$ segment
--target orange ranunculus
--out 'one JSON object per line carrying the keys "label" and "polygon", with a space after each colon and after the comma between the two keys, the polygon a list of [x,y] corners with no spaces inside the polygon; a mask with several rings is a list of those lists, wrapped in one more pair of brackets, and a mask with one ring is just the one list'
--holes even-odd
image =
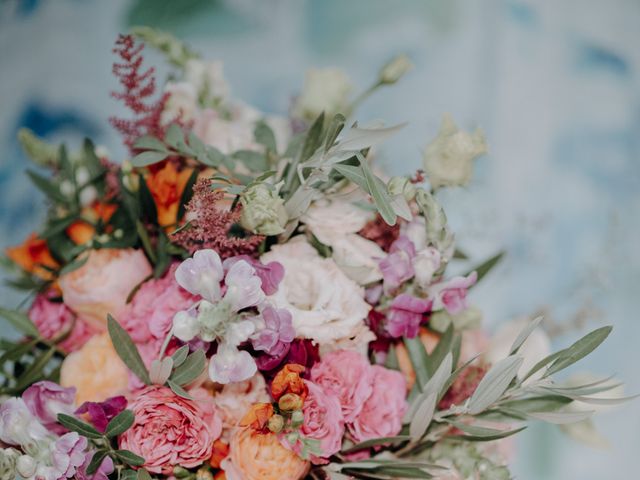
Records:
{"label": "orange ranunculus", "polygon": [[[400,370],[404,374],[408,391],[412,389],[416,379],[416,375],[411,363],[409,355],[403,343],[401,342],[395,344],[397,358]],[[419,337],[426,350],[430,354],[434,350],[440,338],[438,334],[424,327],[420,327]]]}
{"label": "orange ranunculus", "polygon": [[[86,243],[94,237],[95,233],[95,228],[89,221],[79,220],[73,223],[66,229],[66,233],[73,242],[78,245]],[[104,223],[108,222],[116,211],[117,206],[113,204],[98,203],[93,206],[84,208],[82,212],[82,218],[95,222],[100,220]]]}
{"label": "orange ranunculus", "polygon": [[169,161],[162,168],[149,174],[145,180],[156,204],[158,223],[162,226],[170,226],[174,224],[178,221],[177,217],[181,196],[192,173],[192,169],[185,169],[179,172],[174,164]]}
{"label": "orange ranunculus", "polygon": [[228,480],[224,471],[218,471],[214,476],[214,480]]}
{"label": "orange ranunculus", "polygon": [[272,404],[268,403],[259,403],[252,405],[250,409],[240,422],[240,426],[245,427],[249,427],[255,430],[264,430],[269,420],[274,415],[274,409]]}
{"label": "orange ranunculus", "polygon": [[6,249],[6,254],[10,259],[24,270],[37,276],[45,280],[50,280],[53,276],[51,271],[46,268],[54,269],[59,266],[57,262],[52,257],[47,244],[45,240],[38,238],[36,234],[32,233],[21,245],[10,247]]}
{"label": "orange ranunculus", "polygon": [[219,469],[222,461],[226,458],[229,454],[230,449],[228,444],[219,439],[214,442],[212,454],[210,458],[209,463],[212,468]]}
{"label": "orange ranunculus", "polygon": [[291,393],[299,395],[303,400],[307,397],[308,389],[300,375],[305,370],[304,366],[297,364],[286,364],[276,375],[272,383],[271,389],[272,395],[275,400],[279,400],[281,396],[287,393]]}

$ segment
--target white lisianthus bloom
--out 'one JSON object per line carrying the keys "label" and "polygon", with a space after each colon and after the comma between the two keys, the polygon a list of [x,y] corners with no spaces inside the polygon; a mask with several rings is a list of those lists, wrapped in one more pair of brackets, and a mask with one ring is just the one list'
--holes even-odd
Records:
{"label": "white lisianthus bloom", "polygon": [[457,128],[450,115],[446,114],[443,118],[442,124],[437,137],[428,145],[424,154],[423,163],[430,183],[433,188],[439,188],[443,186],[462,186],[467,185],[471,178],[473,170],[473,159],[487,152],[487,146],[483,132],[479,129],[472,133],[465,132]]}
{"label": "white lisianthus bloom", "polygon": [[332,259],[322,258],[303,236],[297,236],[285,244],[275,246],[260,258],[264,264],[274,261],[281,263],[286,271],[277,293],[267,298],[275,307],[287,309],[292,315],[292,322],[297,336],[311,339],[322,345],[353,337],[357,334],[362,326],[370,308],[364,299],[364,289],[347,277]]}
{"label": "white lisianthus bloom", "polygon": [[352,86],[348,76],[342,70],[335,68],[326,68],[322,69],[309,69],[306,74],[302,92],[298,97],[293,108],[293,116],[310,121],[315,120],[323,111],[329,117],[348,108],[349,96],[352,90]]}
{"label": "white lisianthus bloom", "polygon": [[374,242],[354,233],[341,236],[331,240],[329,244],[332,248],[333,253],[332,256],[334,261],[349,278],[355,281],[360,285],[367,285],[382,279],[382,274],[379,263],[387,254]]}
{"label": "white lisianthus bloom", "polygon": [[369,343],[376,339],[376,335],[363,323],[356,329],[355,333],[352,337],[348,337],[329,344],[322,345],[320,349],[320,356],[322,357],[331,352],[339,350],[349,350],[358,352],[362,355],[367,356]]}
{"label": "white lisianthus bloom", "polygon": [[[489,363],[492,364],[507,357],[510,349],[513,343],[519,334],[532,319],[526,317],[513,320],[502,325],[490,341],[488,349],[483,358]],[[551,343],[549,337],[541,328],[537,328],[530,335],[521,347],[518,353],[524,359],[517,376],[523,376],[541,359],[547,357],[551,352]],[[530,377],[525,383],[527,383],[540,378],[544,371],[540,371]]]}

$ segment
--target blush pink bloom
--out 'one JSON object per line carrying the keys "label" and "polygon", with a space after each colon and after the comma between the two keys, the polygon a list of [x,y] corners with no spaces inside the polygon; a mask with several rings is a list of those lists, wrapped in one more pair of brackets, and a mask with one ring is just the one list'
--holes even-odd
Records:
{"label": "blush pink bloom", "polygon": [[96,330],[80,319],[76,319],[74,314],[64,303],[51,301],[55,293],[41,293],[35,299],[28,313],[29,317],[43,337],[48,340],[52,340],[71,329],[69,334],[58,346],[67,353],[77,350],[96,333]]}
{"label": "blush pink bloom", "polygon": [[399,294],[393,301],[386,320],[385,329],[389,335],[395,338],[399,338],[403,336],[410,338],[414,338],[418,333],[419,327],[422,322],[424,313],[431,311],[432,301],[414,297],[408,294]]}
{"label": "blush pink bloom", "polygon": [[402,427],[402,420],[407,408],[407,403],[405,399],[406,383],[403,375],[399,372],[376,365],[371,367],[373,374],[373,391],[365,403],[360,413],[348,427],[351,434],[356,442],[361,442],[369,439],[393,436],[397,435]]}
{"label": "blush pink bloom", "polygon": [[311,380],[323,388],[326,393],[335,395],[340,403],[345,422],[349,423],[354,421],[361,411],[365,402],[372,392],[373,373],[367,358],[359,353],[348,350],[338,350],[325,355],[321,362],[316,364],[311,371]]}
{"label": "blush pink bloom", "polygon": [[211,457],[213,443],[221,434],[221,422],[215,412],[212,405],[204,405],[198,400],[190,400],[177,396],[167,387],[150,386],[138,392],[136,398],[128,405],[135,415],[135,424],[121,436],[119,444],[120,448],[129,450],[145,458],[144,468],[153,473],[168,475],[172,473],[174,467],[194,468]]}
{"label": "blush pink bloom", "polygon": [[40,381],[32,385],[24,391],[22,397],[27,407],[32,414],[40,420],[45,427],[58,433],[67,431],[57,423],[57,415],[61,413],[69,415],[72,415],[75,408],[75,403],[76,389],[72,387],[65,388],[51,381]]}
{"label": "blush pink bloom", "polygon": [[455,277],[444,282],[433,285],[429,290],[429,294],[433,299],[433,310],[440,310],[444,308],[447,312],[453,315],[460,313],[467,308],[466,297],[468,288],[475,284],[477,280],[477,272],[474,272],[465,277]]}
{"label": "blush pink bloom", "polygon": [[415,273],[412,263],[412,261],[416,254],[415,247],[412,241],[407,236],[400,236],[391,246],[389,254],[379,264],[383,277],[384,290],[388,292],[396,289],[403,283],[413,277]]}
{"label": "blush pink bloom", "polygon": [[[344,420],[341,409],[340,403],[334,395],[326,393],[324,389],[312,382],[305,380],[304,382],[308,389],[308,394],[303,405],[304,422],[299,431],[302,437],[320,442],[321,456],[310,455],[310,459],[313,464],[327,464],[329,458],[341,449],[342,439],[345,432]],[[296,453],[301,454],[303,446],[302,442],[298,441],[292,448]]]}

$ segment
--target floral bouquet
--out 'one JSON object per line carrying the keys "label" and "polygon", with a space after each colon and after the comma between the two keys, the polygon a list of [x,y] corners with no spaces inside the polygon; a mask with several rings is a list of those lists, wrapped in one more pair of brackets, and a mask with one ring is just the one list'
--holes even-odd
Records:
{"label": "floral bouquet", "polygon": [[[600,328],[553,354],[537,320],[522,321],[492,342],[481,328],[479,311],[467,305],[466,294],[500,260],[500,254],[470,269],[464,252],[457,248],[436,192],[469,182],[474,158],[487,151],[483,134],[460,131],[447,116],[438,135],[425,149],[423,168],[405,177],[388,178],[372,166],[377,146],[400,128],[347,121],[367,95],[396,82],[412,67],[404,55],[383,66],[372,87],[355,97],[347,76],[335,69],[310,71],[286,118],[266,115],[230,97],[219,63],[207,63],[173,37],[144,27],[116,40],[114,73],[123,88],[112,95],[129,109],[130,117],[111,119],[130,151],[130,158],[119,164],[88,139],[78,151],[50,145],[26,130],[19,133],[24,150],[37,166],[26,173],[47,198],[48,214],[44,226],[21,245],[7,249],[4,265],[16,275],[10,284],[31,293],[17,310],[0,309],[0,314],[25,336],[1,342],[0,479],[147,479],[151,478],[253,480],[446,478],[451,479],[506,479],[510,436],[521,431],[529,419],[564,424],[585,421],[593,410],[584,406],[619,402],[601,393],[619,386],[608,378],[574,384],[558,383],[551,377],[596,349],[612,328]],[[163,52],[174,71],[158,95],[153,69],[143,67],[142,41]],[[464,275],[447,276],[447,267],[455,262]]]}

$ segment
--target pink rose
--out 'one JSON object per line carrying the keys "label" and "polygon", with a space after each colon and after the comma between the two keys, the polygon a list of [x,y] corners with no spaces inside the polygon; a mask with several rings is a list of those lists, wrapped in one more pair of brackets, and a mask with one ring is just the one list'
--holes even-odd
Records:
{"label": "pink rose", "polygon": [[58,346],[67,353],[77,350],[96,333],[96,330],[80,319],[76,319],[72,311],[63,302],[55,302],[51,300],[55,293],[42,293],[37,295],[29,311],[28,316],[35,325],[42,336],[48,340],[52,340],[71,329],[69,334]]}
{"label": "pink rose", "polygon": [[144,254],[141,250],[129,249],[101,249],[90,251],[87,261],[79,268],[61,276],[59,280],[59,285],[62,292],[64,301],[70,309],[74,311],[81,320],[85,321],[95,328],[102,331],[106,331],[107,314],[112,314],[117,320],[125,308],[127,298],[133,290],[137,286],[152,273],[152,269]]}
{"label": "pink rose", "polygon": [[351,434],[356,442],[360,442],[371,439],[398,435],[402,427],[402,420],[407,408],[407,403],[405,398],[406,388],[406,383],[403,375],[399,372],[375,365],[371,367],[373,374],[373,390],[370,396],[366,401],[360,413],[348,427]]}
{"label": "pink rose", "polygon": [[[341,449],[342,441],[345,432],[344,421],[339,401],[334,395],[326,393],[320,386],[305,380],[304,382],[308,389],[308,394],[303,405],[304,422],[299,431],[302,437],[320,442],[321,456],[310,455],[311,462],[315,464],[328,464],[328,458],[336,453]],[[303,447],[303,443],[299,441],[291,447],[296,453],[301,454]]]}
{"label": "pink rose", "polygon": [[212,453],[213,443],[221,434],[221,423],[212,405],[206,405],[200,400],[189,400],[178,396],[166,387],[150,386],[136,393],[136,399],[131,402],[129,408],[135,413],[135,424],[121,436],[119,444],[120,448],[130,450],[146,459],[145,468],[152,473],[168,475],[172,473],[174,467],[179,465],[185,468],[193,468],[208,460]]}
{"label": "pink rose", "polygon": [[365,356],[354,351],[344,350],[338,350],[325,355],[321,362],[316,364],[311,371],[311,380],[322,387],[326,392],[335,395],[340,403],[345,422],[350,423],[359,415],[365,402],[372,392],[373,373],[368,360]]}

